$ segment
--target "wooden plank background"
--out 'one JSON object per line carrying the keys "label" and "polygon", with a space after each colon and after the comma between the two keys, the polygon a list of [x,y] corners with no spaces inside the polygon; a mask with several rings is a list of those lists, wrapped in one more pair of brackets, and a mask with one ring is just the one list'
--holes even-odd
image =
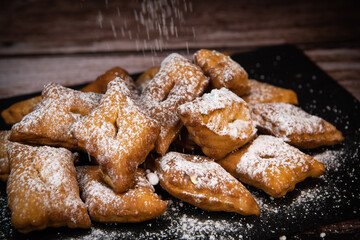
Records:
{"label": "wooden plank background", "polygon": [[[71,1],[47,1],[43,0],[21,1],[2,0],[0,11],[0,98],[40,91],[45,83],[55,81],[66,85],[82,83],[90,81],[110,67],[117,65],[126,69],[131,73],[140,72],[151,66],[156,65],[168,54],[175,51],[188,55],[200,48],[210,48],[227,51],[231,53],[249,50],[257,47],[287,43],[296,45],[300,48],[323,69],[356,97],[360,100],[360,30],[359,5],[358,1],[218,1],[203,1],[175,0],[170,12],[178,11],[180,16],[166,17],[164,22],[158,15],[150,16],[153,11],[147,10],[143,16],[144,22],[140,18],[143,6],[152,1],[87,1],[83,0]],[[159,34],[159,30],[148,30],[151,22],[165,25],[170,33]],[[176,34],[170,34],[171,26],[177,29]]]}
{"label": "wooden plank background", "polygon": [[[360,101],[360,1],[345,1],[335,0],[323,1],[305,0],[301,1],[261,0],[217,1],[213,0],[203,1],[177,0],[138,0],[126,1],[104,0],[99,1],[81,0],[0,0],[0,99],[40,91],[46,83],[57,82],[66,85],[74,85],[91,81],[108,69],[114,66],[120,66],[132,73],[140,72],[154,65],[158,65],[165,56],[172,52],[178,52],[190,58],[192,53],[200,48],[211,48],[231,53],[247,51],[258,47],[282,44],[293,44],[300,48],[319,66]],[[298,233],[300,237],[318,236],[323,231],[329,236],[359,236],[360,227],[359,220],[355,220],[322,227],[305,233]]]}

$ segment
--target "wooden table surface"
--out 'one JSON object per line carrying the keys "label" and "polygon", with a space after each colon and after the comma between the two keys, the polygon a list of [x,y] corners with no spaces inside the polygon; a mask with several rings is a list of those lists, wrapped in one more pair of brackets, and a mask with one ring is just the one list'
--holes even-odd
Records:
{"label": "wooden table surface", "polygon": [[[200,48],[215,49],[231,53],[249,51],[259,47],[283,44],[294,44],[356,98],[360,101],[360,1],[316,1],[312,0],[294,1],[223,1],[157,0],[117,1],[111,0],[93,1],[79,0],[75,1],[15,0],[1,0],[0,5],[0,98],[4,98],[41,91],[45,83],[56,82],[66,85],[73,85],[91,81],[108,69],[114,66],[120,66],[132,73],[140,72],[152,66],[159,64],[164,57],[173,52],[178,52],[190,58],[193,53]],[[326,226],[288,237],[288,239],[320,239],[320,234],[325,233],[327,239],[354,239],[360,236],[360,224],[359,219],[352,220]]]}

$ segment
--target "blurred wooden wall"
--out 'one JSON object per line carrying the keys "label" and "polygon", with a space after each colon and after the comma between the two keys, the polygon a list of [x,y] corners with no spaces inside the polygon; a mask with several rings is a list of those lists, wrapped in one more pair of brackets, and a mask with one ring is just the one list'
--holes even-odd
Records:
{"label": "blurred wooden wall", "polygon": [[[359,1],[316,1],[312,0],[294,1],[251,1],[206,1],[172,0],[173,4],[168,8],[154,4],[164,2],[151,0],[116,1],[108,0],[95,1],[85,0],[59,0],[55,1],[37,0],[0,0],[0,98],[40,91],[45,83],[54,81],[67,85],[71,85],[91,81],[106,70],[114,66],[120,66],[132,73],[139,72],[154,65],[158,65],[165,56],[172,52],[179,52],[189,57],[198,48],[209,48],[227,51],[231,53],[251,50],[260,46],[268,46],[282,44],[294,44],[301,49],[324,70],[360,100],[360,12]],[[168,34],[161,27],[161,34],[158,30],[151,30],[150,20],[155,24],[162,24],[167,27]],[[169,13],[163,22],[156,10],[160,9]],[[153,9],[142,9],[145,5]]]}

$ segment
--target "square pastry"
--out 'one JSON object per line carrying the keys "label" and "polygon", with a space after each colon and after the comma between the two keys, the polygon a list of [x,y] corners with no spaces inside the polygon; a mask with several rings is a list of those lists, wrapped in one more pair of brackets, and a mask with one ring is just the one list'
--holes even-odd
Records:
{"label": "square pastry", "polygon": [[256,129],[251,117],[251,113],[249,107],[245,101],[229,90],[225,88],[218,89],[214,89],[209,93],[205,94],[191,102],[185,103],[178,108],[178,112],[181,119],[194,141],[201,147],[204,154],[219,161],[232,151],[237,149],[252,140],[256,133]]}
{"label": "square pastry", "polygon": [[240,182],[217,163],[210,159],[204,156],[184,154],[176,152],[168,152],[167,154],[155,160],[155,169],[159,176],[161,186],[173,196],[200,208],[209,211],[222,211],[235,212],[244,215],[260,215],[260,210],[257,203],[250,193]]}
{"label": "square pastry", "polygon": [[77,150],[79,149],[76,140],[70,132],[71,126],[85,115],[89,114],[99,104],[103,94],[91,93],[86,93],[64,87],[58,84],[50,83],[44,89],[42,93],[42,100],[31,113],[27,115],[18,123],[13,125],[9,139],[12,141],[19,142],[27,144],[44,145],[67,148]]}
{"label": "square pastry", "polygon": [[272,135],[281,138],[290,144],[299,148],[310,149],[325,145],[332,145],[337,144],[343,141],[342,133],[333,126],[333,125],[321,118],[307,113],[298,107],[290,104],[282,103],[259,103],[251,106],[253,119],[256,123],[259,132]]}
{"label": "square pastry", "polygon": [[282,139],[267,135],[261,135],[244,147],[237,151],[230,154],[218,163],[222,166],[234,176],[244,183],[257,187],[273,197],[282,197],[288,192],[293,190],[296,184],[302,181],[308,177],[316,177],[325,174],[325,168],[323,164],[306,154],[284,142]]}
{"label": "square pastry", "polygon": [[77,175],[82,197],[87,205],[91,219],[100,222],[140,222],[152,219],[164,213],[167,207],[167,202],[161,200],[159,196],[155,193],[153,186],[147,181],[144,169],[138,169],[134,177],[132,185],[128,190],[122,193],[115,193],[105,182],[102,177],[102,174],[98,166],[79,166],[77,169]]}
{"label": "square pastry", "polygon": [[266,103],[277,102],[281,102],[298,105],[298,101],[297,94],[292,90],[274,86],[270,84],[264,82],[260,82],[258,81],[253,79],[249,79],[250,92],[242,97],[248,104]]}
{"label": "square pastry", "polygon": [[96,158],[104,175],[105,180],[116,192],[120,193],[125,191],[129,188],[136,171],[138,165],[144,161],[149,152],[153,149],[159,133],[159,127],[156,121],[147,116],[138,106],[135,102],[130,91],[119,77],[109,83],[108,88],[100,104],[94,111],[77,122],[73,126],[72,131],[80,147],[85,149],[92,156]]}
{"label": "square pastry", "polygon": [[49,227],[55,227],[66,226],[72,228],[88,228],[92,225],[85,205],[80,198],[78,185],[76,177],[76,170],[74,166],[74,156],[69,150],[62,148],[55,148],[46,146],[38,147],[34,147],[15,143],[8,147],[11,169],[7,184],[8,205],[12,215],[11,220],[13,226],[21,232],[25,233],[36,230],[40,230]]}

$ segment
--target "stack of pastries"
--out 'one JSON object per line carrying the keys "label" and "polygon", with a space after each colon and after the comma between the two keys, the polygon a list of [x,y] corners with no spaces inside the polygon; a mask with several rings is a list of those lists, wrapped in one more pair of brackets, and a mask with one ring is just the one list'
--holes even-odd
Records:
{"label": "stack of pastries", "polygon": [[[106,222],[139,222],[156,218],[166,211],[168,203],[155,193],[154,183],[147,176],[158,176],[161,187],[175,197],[208,211],[228,211],[246,215],[260,215],[261,210],[251,194],[242,183],[254,186],[273,197],[282,197],[307,177],[317,177],[325,173],[324,165],[299,150],[340,143],[343,139],[342,133],[325,120],[307,113],[295,106],[299,102],[294,91],[249,79],[246,71],[228,56],[216,51],[203,49],[195,52],[193,62],[174,52],[165,58],[159,67],[151,68],[134,81],[124,69],[116,67],[106,72],[80,91],[67,88],[55,83],[48,84],[39,97],[15,104],[1,113],[7,124],[13,124],[11,131],[1,131],[0,136],[0,178],[7,183],[8,204],[12,215],[11,220],[15,228],[24,233],[49,227],[90,228],[91,221]],[[202,150],[197,155],[189,153],[196,147]],[[181,152],[168,149],[183,149]]]}

